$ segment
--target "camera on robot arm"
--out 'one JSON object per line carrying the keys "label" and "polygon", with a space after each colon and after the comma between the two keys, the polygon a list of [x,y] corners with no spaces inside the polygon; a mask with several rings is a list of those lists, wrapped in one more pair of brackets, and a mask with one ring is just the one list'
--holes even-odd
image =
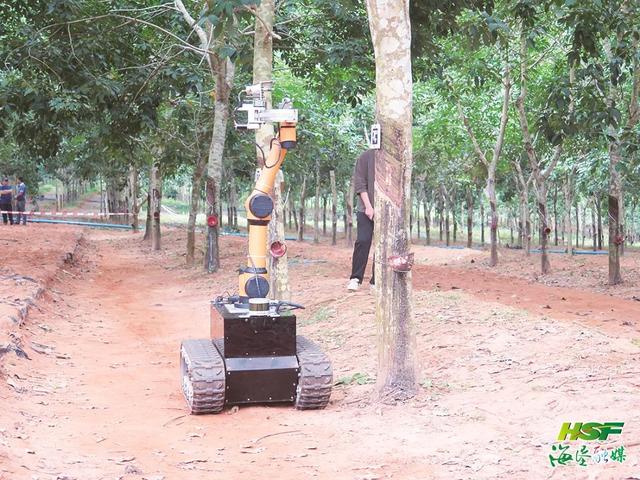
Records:
{"label": "camera on robot arm", "polygon": [[253,130],[258,129],[266,123],[278,123],[282,122],[293,123],[297,123],[298,119],[298,111],[293,108],[293,103],[290,99],[286,98],[280,103],[277,109],[267,109],[267,93],[273,90],[273,81],[265,81],[253,85],[247,86],[239,95],[239,102],[241,106],[235,109],[234,114],[234,127],[239,130]]}

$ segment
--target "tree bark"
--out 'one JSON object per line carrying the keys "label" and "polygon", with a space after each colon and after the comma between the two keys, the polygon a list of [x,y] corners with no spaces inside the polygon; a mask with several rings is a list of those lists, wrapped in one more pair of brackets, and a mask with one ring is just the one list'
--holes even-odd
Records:
{"label": "tree bark", "polygon": [[481,233],[481,245],[484,246],[485,244],[485,219],[484,204],[481,199],[480,201],[480,205]]}
{"label": "tree bark", "polygon": [[619,140],[615,139],[610,142],[609,147],[609,188],[608,197],[609,239],[608,243],[609,251],[609,285],[615,285],[619,284],[623,281],[621,273],[620,264],[621,249],[623,241],[622,228],[622,220],[620,215],[622,200],[622,182],[620,174],[617,170],[617,166],[621,159]]}
{"label": "tree bark", "polygon": [[[151,239],[152,219],[152,210],[151,193],[151,189],[149,189],[149,193],[147,193],[147,200],[146,198],[147,206],[147,211],[145,227],[145,232],[143,237],[143,241],[147,241]],[[151,182],[151,175],[149,179]]]}
{"label": "tree bark", "polygon": [[162,190],[162,181],[158,164],[154,163],[151,168],[150,180],[151,200],[150,210],[152,213],[152,217],[151,240],[153,250],[160,250],[161,246],[161,238],[160,217]]}
{"label": "tree bark", "polygon": [[207,158],[202,155],[197,161],[192,174],[190,204],[187,228],[186,263],[186,264],[190,266],[194,265],[195,251],[195,230],[197,215],[198,211],[202,184],[202,180],[207,162]]}
{"label": "tree bark", "polygon": [[337,242],[337,224],[338,220],[337,215],[337,191],[336,186],[335,171],[331,169],[330,174],[330,181],[332,196],[332,207],[331,211],[332,219],[332,245],[336,246]]}
{"label": "tree bark", "polygon": [[319,160],[316,161],[315,178],[315,184],[314,207],[314,243],[317,244],[319,243],[319,236],[320,230],[319,226],[320,216],[320,175]]}
{"label": "tree bark", "polygon": [[139,179],[138,170],[135,165],[131,165],[129,169],[129,175],[128,184],[130,208],[129,210],[131,214],[130,223],[134,232],[137,232],[139,228],[139,221],[138,217],[139,209],[138,203],[139,187]]}
{"label": "tree bark", "polygon": [[322,232],[323,236],[326,236],[327,226],[327,210],[328,198],[326,194],[322,196]]}
{"label": "tree bark", "polygon": [[353,201],[355,194],[355,188],[354,183],[352,177],[348,191],[346,194],[345,204],[346,210],[346,242],[348,247],[353,247]]}
{"label": "tree bark", "polygon": [[554,186],[553,204],[554,226],[554,245],[558,247],[558,215],[557,211],[558,195],[558,186],[556,182]]}
{"label": "tree bark", "polygon": [[431,245],[431,214],[432,204],[428,202],[426,198],[423,200],[424,204],[424,209],[425,231],[426,235],[425,244],[427,246]]}
{"label": "tree bark", "polygon": [[467,248],[472,248],[473,240],[473,196],[470,188],[468,188],[466,194],[467,218]]}
{"label": "tree bark", "polygon": [[399,0],[392,2],[385,0],[366,0],[376,64],[376,119],[382,128],[382,148],[376,152],[375,207],[376,214],[374,227],[376,294],[376,320],[378,328],[378,361],[377,390],[381,401],[404,400],[415,395],[417,389],[416,376],[415,339],[411,298],[411,272],[392,268],[391,261],[395,258],[410,262],[409,221],[411,206],[412,133],[412,101],[411,34],[408,0]]}
{"label": "tree bark", "polygon": [[571,209],[573,201],[573,180],[575,173],[574,171],[570,174],[565,175],[563,183],[563,188],[565,204],[565,219],[564,224],[567,239],[566,248],[566,252],[570,255],[574,255],[572,236]]}
{"label": "tree bark", "polygon": [[596,206],[595,202],[595,198],[594,197],[593,207],[592,205],[591,212],[591,219],[592,223],[591,227],[593,252],[597,250],[597,237],[598,237],[597,233],[596,214],[595,210]]}
{"label": "tree bark", "polygon": [[222,174],[222,163],[227,133],[227,126],[229,110],[229,100],[235,74],[235,65],[228,59],[220,59],[217,64],[215,92],[216,96],[214,107],[214,120],[208,160],[206,186],[207,212],[208,216],[218,215],[218,225],[207,227],[205,262],[206,272],[213,273],[219,269],[220,264],[219,245],[219,230],[222,218],[218,213],[220,202],[220,193]]}
{"label": "tree bark", "polygon": [[[283,256],[278,258],[269,255],[269,265],[270,295],[275,299],[286,300],[290,300],[291,295],[288,274],[288,258],[286,252]],[[274,203],[274,208],[269,226],[269,242],[275,241],[285,243],[284,218],[284,202],[282,197],[282,193],[284,185],[284,173],[280,170],[277,175],[273,190],[272,196]]]}
{"label": "tree bark", "polygon": [[298,241],[303,241],[304,239],[305,218],[306,182],[306,176],[307,175],[303,176],[303,180],[300,192],[299,222],[298,223]]}

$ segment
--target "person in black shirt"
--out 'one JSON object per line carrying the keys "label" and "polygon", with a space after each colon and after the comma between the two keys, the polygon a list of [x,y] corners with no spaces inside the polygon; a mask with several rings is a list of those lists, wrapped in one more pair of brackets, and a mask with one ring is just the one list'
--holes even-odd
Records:
{"label": "person in black shirt", "polygon": [[[367,150],[358,159],[355,166],[353,178],[355,190],[358,197],[357,212],[357,235],[352,260],[352,273],[347,287],[349,291],[356,291],[362,282],[366,268],[372,242],[374,225],[374,208],[375,150]],[[375,282],[374,274],[375,270],[375,264],[372,269],[372,276],[369,284],[374,286]]]}

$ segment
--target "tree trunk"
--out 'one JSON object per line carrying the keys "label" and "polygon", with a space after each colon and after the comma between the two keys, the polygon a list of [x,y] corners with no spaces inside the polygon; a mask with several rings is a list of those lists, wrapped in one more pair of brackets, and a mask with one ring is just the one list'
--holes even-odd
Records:
{"label": "tree trunk", "polygon": [[376,215],[375,234],[376,319],[378,327],[378,366],[377,385],[380,399],[384,401],[402,400],[414,396],[417,390],[416,377],[415,338],[411,300],[411,272],[392,268],[391,262],[394,257],[406,262],[410,261],[409,219],[411,207],[412,131],[412,99],[411,30],[409,16],[409,1],[366,0],[376,63],[376,119],[382,128],[382,148],[376,152],[375,208]]}
{"label": "tree trunk", "polygon": [[137,166],[131,165],[129,169],[128,189],[129,193],[130,211],[131,215],[130,219],[130,223],[134,232],[137,232],[139,228],[139,221],[138,217],[139,209],[138,203],[139,187],[139,178]]}
{"label": "tree trunk", "polygon": [[558,186],[556,182],[554,185],[553,207],[554,223],[554,245],[558,247],[558,215],[557,211],[558,195]]}
{"label": "tree trunk", "polygon": [[622,220],[620,215],[622,207],[622,183],[620,174],[617,170],[617,166],[621,159],[620,148],[620,142],[616,139],[609,142],[609,150],[609,181],[608,204],[609,234],[608,246],[609,250],[609,285],[615,285],[623,282],[621,274],[620,263],[621,250],[623,241],[622,228]]}
{"label": "tree trunk", "polygon": [[415,207],[416,215],[417,233],[417,237],[418,241],[420,240],[421,236],[421,226],[420,207],[421,203],[419,198],[417,198]]}
{"label": "tree trunk", "polygon": [[570,255],[574,255],[574,248],[573,250],[572,236],[571,209],[573,201],[573,195],[572,176],[567,175],[564,179],[563,186],[564,196],[565,202],[565,214],[564,229],[566,233],[567,240],[566,247],[566,252]]}
{"label": "tree trunk", "polygon": [[[151,187],[148,194],[146,199],[147,205],[147,211],[145,228],[145,232],[143,237],[143,241],[147,241],[151,239],[152,221],[152,207],[151,196],[150,191],[151,193]],[[151,180],[151,175],[148,179]]]}
{"label": "tree trunk", "polygon": [[603,234],[602,211],[602,207],[601,200],[597,194],[595,200],[597,219],[597,224],[598,250],[602,250],[603,246]]}
{"label": "tree trunk", "polygon": [[303,180],[300,193],[299,221],[298,224],[298,241],[304,241],[305,214],[305,203],[306,197],[305,199],[306,189],[306,176],[303,176]]}
{"label": "tree trunk", "polygon": [[487,194],[489,201],[491,215],[490,234],[491,249],[490,266],[497,266],[498,262],[498,252],[497,248],[498,240],[498,224],[499,220],[497,208],[497,199],[495,187],[495,170],[489,172],[487,180]]}
{"label": "tree trunk", "polygon": [[537,195],[539,219],[539,231],[541,255],[541,273],[544,275],[550,272],[550,264],[548,250],[547,248],[548,244],[549,231],[546,204],[547,194],[545,185],[538,185],[537,190]]}
{"label": "tree trunk", "polygon": [[298,232],[299,228],[298,216],[297,213],[293,196],[291,196],[290,199],[290,210],[293,214],[294,226],[296,232]]}
{"label": "tree trunk", "polygon": [[467,215],[467,248],[472,248],[473,238],[473,197],[470,189],[467,189],[466,195]]}
{"label": "tree trunk", "polygon": [[481,198],[480,202],[480,206],[481,232],[481,245],[484,246],[485,244],[485,220],[484,203]]}
{"label": "tree trunk", "polygon": [[191,193],[187,231],[186,260],[186,264],[190,266],[194,265],[195,251],[195,229],[202,184],[202,179],[207,162],[206,156],[201,156],[197,161],[192,174],[191,189]]}
{"label": "tree trunk", "polygon": [[431,204],[429,204],[425,197],[424,204],[424,210],[425,230],[426,236],[425,245],[431,245],[431,231],[430,233],[431,227]]}
{"label": "tree trunk", "polygon": [[320,215],[320,176],[319,161],[316,161],[315,182],[314,211],[314,243],[317,244],[319,243],[319,235],[320,231],[319,227]]}
{"label": "tree trunk", "polygon": [[592,225],[591,227],[592,231],[592,237],[593,251],[597,251],[597,240],[598,238],[596,220],[596,205],[595,196],[594,199],[593,205],[591,209]]}
{"label": "tree trunk", "polygon": [[[580,232],[579,211],[579,204],[577,201],[575,206],[576,216],[576,243],[575,245],[576,249],[579,248],[579,238]],[[571,215],[571,214],[570,210],[569,213],[569,219]]]}
{"label": "tree trunk", "polygon": [[[278,259],[270,255],[268,257],[269,265],[270,293],[274,299],[285,300],[290,300],[291,295],[288,277],[288,257],[286,253]],[[281,169],[276,176],[276,180],[274,184],[273,193],[274,208],[269,226],[269,242],[277,241],[285,243],[284,218],[284,202],[282,197],[282,193],[284,185],[284,175]]]}
{"label": "tree trunk", "polygon": [[235,65],[228,59],[221,59],[217,64],[215,92],[214,119],[211,143],[210,144],[206,184],[207,216],[218,216],[218,224],[214,226],[207,226],[205,262],[206,272],[213,273],[219,269],[220,260],[218,240],[222,217],[218,212],[220,203],[220,193],[222,174],[222,162],[227,133],[227,125],[229,110],[229,99],[235,73]]}
{"label": "tree trunk", "polygon": [[346,195],[346,199],[345,203],[346,209],[346,238],[348,247],[353,247],[353,201],[355,194],[355,187],[352,179],[350,183],[349,189]]}
{"label": "tree trunk", "polygon": [[332,217],[332,245],[336,246],[337,242],[337,220],[338,222],[337,213],[337,193],[335,175],[335,171],[331,169],[330,174],[330,181],[332,196],[332,208],[331,213]]}
{"label": "tree trunk", "polygon": [[323,195],[322,198],[322,226],[323,236],[326,236],[327,224],[327,207],[328,199],[327,195]]}
{"label": "tree trunk", "polygon": [[150,210],[152,213],[151,241],[153,250],[160,250],[161,244],[160,213],[161,208],[162,186],[162,181],[158,164],[154,163],[151,168],[150,180],[151,200]]}
{"label": "tree trunk", "polygon": [[455,244],[457,241],[457,227],[458,223],[457,212],[457,205],[456,192],[457,191],[453,190],[449,197],[450,198],[449,209],[452,215],[453,231],[453,243]]}

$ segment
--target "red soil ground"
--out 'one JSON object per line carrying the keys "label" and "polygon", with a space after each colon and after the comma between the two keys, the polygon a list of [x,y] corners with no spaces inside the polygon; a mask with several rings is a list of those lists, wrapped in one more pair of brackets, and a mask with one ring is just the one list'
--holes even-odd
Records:
{"label": "red soil ground", "polygon": [[[292,299],[308,306],[299,316],[299,332],[317,340],[332,357],[336,386],[327,410],[300,412],[292,408],[255,406],[230,410],[218,416],[189,416],[179,390],[178,353],[181,339],[208,336],[208,301],[214,296],[236,288],[236,268],[244,259],[244,238],[222,238],[222,272],[210,276],[183,265],[184,232],[165,231],[162,252],[151,252],[138,234],[86,230],[71,264],[60,263],[73,248],[80,230],[49,226],[30,226],[29,242],[21,243],[19,230],[0,230],[0,239],[22,252],[2,261],[2,274],[30,276],[46,290],[20,329],[7,320],[2,324],[30,357],[29,361],[9,352],[0,357],[0,479],[124,479],[171,480],[212,478],[347,479],[628,479],[640,477],[640,415],[637,392],[640,385],[640,302],[601,286],[604,264],[600,258],[552,259],[561,288],[533,280],[534,267],[510,251],[503,254],[506,266],[488,270],[485,252],[415,247],[417,263],[413,273],[415,326],[420,387],[417,397],[405,404],[385,405],[375,402],[376,336],[373,296],[367,289],[346,295],[350,249],[289,242]],[[627,460],[600,465],[551,467],[548,458],[562,422],[625,421],[623,435],[611,437],[604,446],[626,446]],[[625,257],[625,277],[638,278],[638,257]],[[589,272],[589,283],[570,287],[578,272]],[[11,316],[19,306],[5,304],[4,316]]]}

